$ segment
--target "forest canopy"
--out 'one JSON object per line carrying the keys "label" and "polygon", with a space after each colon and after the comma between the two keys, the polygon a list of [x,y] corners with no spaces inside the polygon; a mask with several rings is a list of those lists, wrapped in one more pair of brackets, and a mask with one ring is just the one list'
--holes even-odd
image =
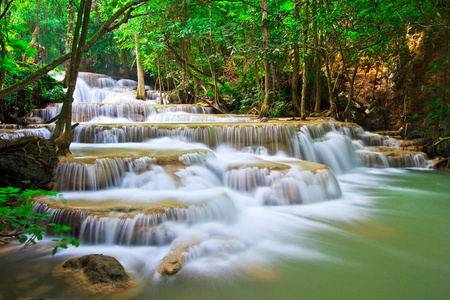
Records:
{"label": "forest canopy", "polygon": [[[423,76],[433,76],[438,73],[440,79],[421,82],[429,91],[434,99],[429,100],[431,109],[440,109],[440,123],[449,110],[446,104],[448,53],[449,1],[361,0],[312,0],[296,1],[274,0],[246,1],[211,1],[95,0],[91,4],[86,46],[80,70],[130,78],[136,78],[136,65],[142,65],[148,80],[156,88],[172,92],[182,102],[204,101],[223,112],[248,112],[271,117],[289,114],[298,115],[325,113],[342,119],[346,118],[354,105],[361,106],[364,101],[386,102],[388,97],[409,115],[413,115],[417,100],[408,91],[417,85],[408,74],[417,62],[417,55],[425,55],[415,44],[431,43],[435,53],[429,62],[426,58]],[[7,88],[24,77],[24,62],[50,66],[45,73],[66,61],[70,50],[73,26],[79,14],[80,1],[49,0],[45,1],[0,0],[1,77],[0,88]],[[362,89],[360,74],[374,76],[373,90]],[[384,88],[377,80],[392,80]],[[4,94],[0,93],[4,101],[13,101]],[[370,85],[368,79],[362,84]],[[141,59],[135,60],[138,52]],[[395,81],[395,91],[391,86]]]}

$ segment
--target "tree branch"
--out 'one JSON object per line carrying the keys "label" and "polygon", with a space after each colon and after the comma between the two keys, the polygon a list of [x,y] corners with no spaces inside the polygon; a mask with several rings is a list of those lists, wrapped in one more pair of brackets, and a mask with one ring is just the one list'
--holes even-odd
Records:
{"label": "tree branch", "polygon": [[[168,49],[175,56],[176,60],[184,64],[187,64],[190,68],[196,72],[205,76],[209,78],[213,78],[211,74],[208,74],[198,69],[193,65],[185,61],[175,50],[169,43],[166,38],[166,40],[165,43]],[[217,79],[217,83],[218,82],[222,85],[224,85],[223,81]]]}
{"label": "tree branch", "polygon": [[11,2],[7,2],[5,10],[4,10],[0,16],[0,20],[3,19],[9,10],[9,9],[12,4],[12,3],[14,0],[9,1]]}

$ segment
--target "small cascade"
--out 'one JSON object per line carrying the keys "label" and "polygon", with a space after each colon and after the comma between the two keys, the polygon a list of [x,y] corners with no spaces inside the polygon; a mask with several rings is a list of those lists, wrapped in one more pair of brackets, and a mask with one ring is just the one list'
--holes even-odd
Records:
{"label": "small cascade", "polygon": [[294,174],[290,174],[274,182],[270,187],[271,188],[262,189],[257,196],[265,205],[278,205],[301,204],[310,204],[325,201],[323,200],[334,199],[341,197],[341,192],[339,185],[332,172],[328,170],[318,170],[316,174],[309,172],[303,172]]}
{"label": "small cascade", "polygon": [[47,128],[43,127],[41,128],[36,128],[18,129],[0,130],[0,140],[3,139],[14,139],[19,137],[30,136],[41,136],[47,139],[51,138],[52,132],[52,131]]}
{"label": "small cascade", "polygon": [[146,92],[146,96],[147,100],[152,100],[156,102],[158,104],[165,105],[169,104],[168,97],[166,93],[154,91],[152,90],[147,90]]}
{"label": "small cascade", "polygon": [[214,153],[212,152],[197,152],[193,153],[188,153],[183,155],[179,157],[179,161],[183,163],[183,164],[187,166],[198,165],[206,167],[206,160],[209,158],[214,158],[216,157]]}
{"label": "small cascade", "polygon": [[150,115],[146,121],[150,123],[188,123],[211,122],[254,122],[256,121],[250,118],[240,117],[235,117],[229,116],[221,117],[205,115],[194,115],[186,113],[180,114],[182,113],[159,113],[161,114]]}
{"label": "small cascade", "polygon": [[[310,125],[302,127],[299,136],[299,145],[302,159],[313,162],[321,163],[327,165],[335,172],[340,174],[344,173],[357,166],[359,162],[358,161],[354,151],[353,144],[348,136],[355,137],[359,135],[349,130],[343,130],[344,127],[339,127],[339,131],[334,128],[331,124],[326,124],[319,126]],[[346,128],[355,128],[353,126]]]}
{"label": "small cascade", "polygon": [[181,112],[193,114],[211,114],[213,113],[213,109],[209,107],[204,107],[196,105],[177,105],[173,106],[163,106],[159,108],[158,109],[158,113],[162,114],[167,113],[177,113]]}
{"label": "small cascade", "polygon": [[242,125],[191,125],[180,126],[176,125],[171,126],[167,125],[162,126],[148,125],[141,126],[124,124],[116,126],[81,125],[74,129],[74,142],[81,143],[118,143],[139,142],[162,137],[180,137],[185,139],[190,142],[201,143],[206,145],[212,149],[220,145],[225,145],[240,150],[246,147],[253,146],[257,147],[262,146],[268,149],[269,153],[273,154],[279,151],[285,151],[289,156],[300,157],[298,142],[296,140],[298,129],[297,125],[285,125],[279,124],[246,126]]}
{"label": "small cascade", "polygon": [[426,153],[401,150],[394,148],[384,147],[386,148],[376,148],[372,150],[358,150],[357,153],[358,156],[361,160],[364,166],[372,168],[419,168],[428,167],[429,163]]}
{"label": "small cascade", "polygon": [[[43,214],[48,213],[52,214],[43,221],[45,225],[53,223],[57,224],[70,226],[71,228],[70,234],[73,236],[77,236],[79,232],[82,222],[87,218],[89,213],[86,211],[80,210],[76,210],[56,208],[51,207],[51,205],[45,203],[35,202],[33,206],[33,211]],[[48,230],[51,231],[50,227]],[[49,232],[50,234],[53,232]]]}
{"label": "small cascade", "polygon": [[[59,191],[80,191],[89,190],[94,191],[102,189],[116,188],[122,185],[128,186],[130,181],[130,176],[139,176],[138,182],[142,185],[151,186],[158,174],[161,176],[163,172],[160,168],[156,168],[152,166],[154,159],[149,157],[142,157],[134,159],[130,157],[114,157],[110,158],[102,158],[96,159],[91,163],[83,163],[62,161],[59,165],[56,171],[56,179],[57,177],[56,188]],[[132,175],[125,174],[130,172]],[[145,173],[145,176],[141,175]]]}
{"label": "small cascade", "polygon": [[[141,103],[121,103],[117,104],[101,103],[73,103],[72,108],[72,122],[85,122],[94,121],[102,117],[111,118],[121,118],[126,119],[130,122],[143,122],[147,120],[150,115],[157,113],[155,107],[152,105]],[[60,113],[62,104],[56,104],[43,109],[34,111],[34,116],[42,119],[43,122],[49,121]]]}
{"label": "small cascade", "polygon": [[220,197],[202,204],[190,205],[184,208],[164,208],[160,212],[148,214],[141,213],[131,218],[118,218],[90,216],[83,221],[80,230],[80,240],[88,244],[131,245],[166,245],[172,241],[178,234],[176,230],[176,226],[172,228],[169,222],[184,223],[195,223],[213,221],[232,222],[236,217],[236,210],[229,198]]}
{"label": "small cascade", "polygon": [[341,196],[341,191],[338,183],[332,171],[323,165],[303,161],[295,160],[285,161],[281,160],[267,161],[263,160],[253,163],[257,166],[249,167],[251,166],[244,167],[233,164],[229,166],[224,176],[225,185],[236,191],[254,196],[258,199],[258,202],[268,205],[276,205],[303,204],[318,202],[330,199],[334,199]]}
{"label": "small cascade", "polygon": [[33,117],[39,119],[43,122],[46,122],[52,119],[58,115],[61,111],[62,104],[57,103],[55,104],[51,104],[46,107],[47,108],[41,109],[34,109],[33,112]]}
{"label": "small cascade", "polygon": [[78,77],[78,78],[83,80],[89,87],[94,88],[99,88],[99,89],[103,88],[114,87],[116,84],[115,80],[114,80],[110,77],[106,75],[93,73],[83,72],[79,72]]}
{"label": "small cascade", "polygon": [[137,82],[133,80],[125,79],[121,79],[116,82],[115,86],[122,87],[134,87],[138,86],[138,82]]}
{"label": "small cascade", "polygon": [[236,169],[230,170],[226,173],[225,178],[225,185],[229,187],[234,190],[241,192],[251,193],[255,191],[257,187],[271,186],[275,182],[284,177],[283,173],[276,171],[269,172],[271,171],[267,168],[251,167],[250,168]]}

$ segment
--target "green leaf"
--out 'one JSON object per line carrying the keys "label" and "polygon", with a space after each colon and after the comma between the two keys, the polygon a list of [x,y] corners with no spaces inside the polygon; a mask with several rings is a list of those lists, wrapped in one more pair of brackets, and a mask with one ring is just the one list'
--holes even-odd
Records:
{"label": "green leaf", "polygon": [[19,242],[22,244],[26,242],[28,238],[26,236],[22,235],[21,235],[19,239]]}

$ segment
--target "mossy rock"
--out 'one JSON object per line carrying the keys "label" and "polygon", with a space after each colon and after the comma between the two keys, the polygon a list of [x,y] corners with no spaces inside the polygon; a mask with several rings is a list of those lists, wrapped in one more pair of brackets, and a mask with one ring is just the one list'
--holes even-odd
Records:
{"label": "mossy rock", "polygon": [[132,298],[137,292],[136,286],[121,264],[113,257],[100,254],[92,254],[66,260],[62,265],[60,265],[54,269],[54,277],[63,277],[72,288],[74,292],[89,296],[101,296],[114,294],[121,295],[122,299]]}
{"label": "mossy rock", "polygon": [[67,260],[62,266],[63,269],[76,270],[82,270],[84,274],[92,284],[105,284],[126,283],[129,279],[129,277],[120,263],[113,257],[108,256],[104,256],[101,254],[93,254]]}

